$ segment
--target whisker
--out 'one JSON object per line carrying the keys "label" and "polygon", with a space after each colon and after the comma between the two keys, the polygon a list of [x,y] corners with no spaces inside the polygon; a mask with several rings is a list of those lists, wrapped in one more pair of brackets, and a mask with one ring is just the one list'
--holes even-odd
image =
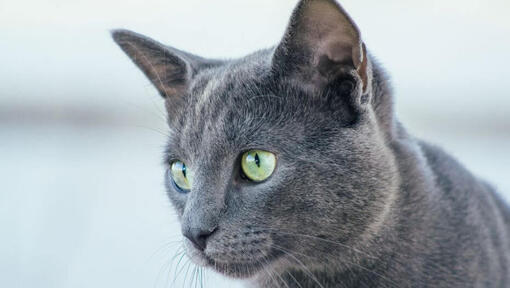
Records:
{"label": "whisker", "polygon": [[[266,280],[270,281],[276,285],[279,286],[276,280],[272,274],[266,269],[266,265],[265,265],[260,261],[257,259],[254,260],[262,267],[262,269],[269,278]],[[257,250],[261,251],[260,249]]]}
{"label": "whisker", "polygon": [[166,255],[164,255],[164,263],[162,263],[157,275],[154,281],[154,286],[157,286],[157,284],[161,279],[164,272],[167,276],[167,281],[168,279],[168,275],[169,274],[165,273],[170,271],[173,263],[173,260],[176,255],[180,254],[180,246],[176,249],[168,249],[172,246],[176,244],[173,240],[162,245],[157,249],[156,250],[146,261],[146,262],[150,262],[155,256],[159,254],[163,254],[165,250],[169,252],[173,250],[174,252],[174,257],[173,256],[169,262]]}
{"label": "whisker", "polygon": [[185,266],[185,264],[183,264],[179,271],[178,267],[180,266],[181,262],[186,255],[186,253],[183,253],[178,262],[176,268],[174,275],[174,279],[172,283],[172,287],[176,287],[174,285],[176,281],[178,276],[182,274],[181,273],[183,270]]}
{"label": "whisker", "polygon": [[146,261],[148,262],[152,260],[156,255],[160,253],[165,249],[170,248],[170,247],[175,245],[180,244],[181,241],[177,240],[173,241],[169,241],[165,243],[160,246],[150,255]]}
{"label": "whisker", "polygon": [[205,271],[204,270],[201,266],[200,271],[200,287],[203,288],[203,281],[204,275],[203,275]]}
{"label": "whisker", "polygon": [[301,261],[290,252],[273,244],[274,245],[271,245],[273,248],[278,250],[291,257],[295,260],[302,266],[305,271],[304,272],[315,282],[320,286],[318,287],[324,288],[323,286],[313,274],[304,264],[302,261]]}
{"label": "whisker", "polygon": [[195,287],[196,288],[196,277],[197,269],[196,265],[193,269],[193,271],[191,275],[191,277],[190,288],[191,288],[191,285],[192,287],[194,282],[195,284],[194,288]]}
{"label": "whisker", "polygon": [[[285,286],[286,288],[290,288],[285,280],[281,277],[280,273],[273,272],[273,274],[275,274],[281,281]],[[262,259],[266,264],[266,265],[270,270],[271,268],[271,266],[270,268],[269,263],[265,257],[262,258]],[[271,273],[271,270],[270,271]]]}
{"label": "whisker", "polygon": [[316,236],[310,235],[291,232],[285,232],[285,230],[266,227],[262,227],[258,226],[256,228],[263,230],[267,230],[270,231],[275,234],[287,235],[306,238],[312,239],[325,242],[328,243],[337,245],[345,248],[368,257],[372,259],[376,259],[378,258],[374,256],[355,248],[345,244],[335,241],[328,239],[323,238]]}
{"label": "whisker", "polygon": [[155,113],[146,107],[140,105],[134,102],[123,99],[124,100],[119,102],[120,104],[130,108],[133,107],[137,108],[138,110],[142,112],[147,113],[147,115],[155,115],[161,120],[162,120],[165,124],[167,120],[166,116],[167,117],[166,113],[164,112],[160,109],[160,105],[156,105],[154,101],[154,99],[152,99],[153,108],[155,108]]}
{"label": "whisker", "polygon": [[[357,263],[352,262],[344,259],[337,259],[345,263],[353,265],[363,270],[381,278],[391,283],[397,287],[399,287],[399,285],[395,282],[389,279],[383,275],[374,271],[371,270]],[[307,255],[296,251],[292,251],[295,253],[309,258],[313,258],[311,257],[313,256]],[[285,249],[281,247],[273,244],[272,247],[277,248],[275,249],[280,249],[284,250]],[[289,251],[287,250],[286,250],[287,252]]]}
{"label": "whisker", "polygon": [[[170,283],[169,278],[171,274],[172,269],[174,266],[174,262],[177,258],[177,257],[181,256],[181,260],[185,255],[184,247],[181,245],[179,248],[178,253],[174,253],[176,254],[171,258],[170,264],[171,262],[170,269],[168,269],[168,273],[166,275],[166,279],[165,283]],[[179,263],[175,266],[175,269],[178,269]]]}
{"label": "whisker", "polygon": [[[303,288],[300,284],[299,282],[292,274],[289,270],[286,270],[286,272],[293,280],[298,286],[298,287]],[[290,263],[290,261],[286,259],[285,259],[287,263]]]}
{"label": "whisker", "polygon": [[165,132],[155,128],[146,126],[144,125],[136,124],[132,124],[133,127],[147,129],[147,130],[155,132],[163,136],[167,137],[171,137],[171,135]]}
{"label": "whisker", "polygon": [[191,266],[191,262],[189,260],[188,262],[188,266],[187,264],[186,272],[184,277],[184,281],[183,284],[185,284],[188,278],[187,278],[189,270]]}

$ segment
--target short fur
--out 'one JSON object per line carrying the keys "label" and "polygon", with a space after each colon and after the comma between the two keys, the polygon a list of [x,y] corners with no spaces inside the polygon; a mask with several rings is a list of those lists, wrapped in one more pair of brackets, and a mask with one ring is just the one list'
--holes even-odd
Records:
{"label": "short fur", "polygon": [[[170,175],[166,174],[168,194],[178,213],[184,232],[194,228],[213,232],[207,239],[205,250],[197,249],[185,238],[188,256],[194,261],[232,277],[248,278],[259,287],[510,287],[510,210],[496,194],[491,186],[474,176],[453,158],[439,148],[411,136],[394,116],[392,93],[385,73],[367,53],[357,26],[334,0],[304,0],[299,2],[282,42],[274,48],[259,51],[238,60],[208,60],[172,48],[130,31],[118,30],[113,32],[113,38],[145,73],[165,98],[171,135],[166,153],[166,164],[178,159],[185,162],[195,174],[191,192],[186,194],[175,191]],[[274,173],[267,181],[257,184],[240,176],[240,154],[254,148],[275,152],[278,160]]]}

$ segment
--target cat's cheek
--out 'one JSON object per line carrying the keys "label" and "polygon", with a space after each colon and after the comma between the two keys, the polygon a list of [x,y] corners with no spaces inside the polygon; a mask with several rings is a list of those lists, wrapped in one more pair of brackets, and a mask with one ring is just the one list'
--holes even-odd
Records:
{"label": "cat's cheek", "polygon": [[170,201],[173,207],[177,213],[175,214],[178,216],[178,220],[181,221],[182,216],[184,212],[185,206],[185,202],[181,201],[175,201],[171,199]]}
{"label": "cat's cheek", "polygon": [[175,189],[171,179],[172,178],[168,177],[168,172],[165,178],[165,185],[167,197],[169,198],[170,202],[176,211],[179,218],[180,219],[183,214],[185,207],[187,198],[187,194],[181,193],[180,193]]}

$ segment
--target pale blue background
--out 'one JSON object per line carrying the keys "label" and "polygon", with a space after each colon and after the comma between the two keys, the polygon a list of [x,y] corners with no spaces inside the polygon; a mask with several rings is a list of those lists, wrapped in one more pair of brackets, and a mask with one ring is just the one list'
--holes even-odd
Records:
{"label": "pale blue background", "polygon": [[[243,55],[255,49],[271,46],[280,39],[295,1],[269,0],[162,1],[152,0],[77,1],[51,0],[0,0],[0,287],[192,287],[192,267],[186,277],[186,264],[174,283],[175,265],[169,265],[179,246],[180,234],[175,215],[165,196],[161,158],[166,132],[162,100],[144,77],[110,40],[107,30],[118,27],[133,29],[176,47],[209,57],[230,57]],[[496,184],[506,198],[510,198],[510,85],[508,68],[510,64],[510,2],[506,0],[456,0],[406,1],[347,0],[342,2],[362,29],[367,45],[391,73],[395,89],[398,115],[413,133],[442,145],[476,173]],[[229,281],[209,271],[204,279],[204,287],[239,287],[240,282]]]}

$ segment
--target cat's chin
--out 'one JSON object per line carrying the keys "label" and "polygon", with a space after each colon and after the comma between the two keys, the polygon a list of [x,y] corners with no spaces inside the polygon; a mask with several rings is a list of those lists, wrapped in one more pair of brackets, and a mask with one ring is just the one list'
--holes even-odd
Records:
{"label": "cat's chin", "polygon": [[253,277],[251,276],[255,275],[259,271],[263,269],[263,265],[259,263],[225,263],[217,262],[209,258],[209,267],[222,274],[228,277],[241,279]]}
{"label": "cat's chin", "polygon": [[199,266],[211,268],[217,272],[222,274],[228,277],[242,279],[248,278],[252,277],[264,269],[268,269],[267,266],[271,265],[278,257],[278,255],[274,255],[263,259],[256,259],[252,262],[221,262],[214,259],[206,255],[204,252],[196,250],[192,250],[192,252],[188,255],[192,262]]}
{"label": "cat's chin", "polygon": [[264,269],[268,269],[264,267],[271,264],[272,260],[266,259],[265,258],[264,262],[260,261],[253,262],[239,263],[224,263],[215,261],[212,259],[208,259],[208,264],[207,266],[224,275],[228,277],[240,279],[244,279],[252,277]]}

